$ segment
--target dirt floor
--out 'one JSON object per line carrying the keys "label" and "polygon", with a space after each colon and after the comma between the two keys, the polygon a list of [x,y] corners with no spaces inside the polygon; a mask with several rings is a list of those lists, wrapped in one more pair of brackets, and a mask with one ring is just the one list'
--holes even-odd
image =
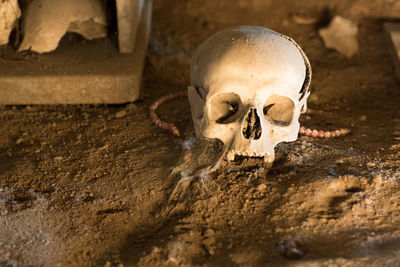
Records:
{"label": "dirt floor", "polygon": [[[0,110],[0,266],[299,266],[400,266],[400,85],[393,70],[388,43],[379,18],[395,16],[400,4],[395,1],[242,1],[167,0],[154,2],[153,28],[144,75],[144,101],[117,106],[2,106]],[[310,59],[313,69],[312,94],[309,99],[309,110],[300,120],[307,127],[327,129],[350,128],[351,136],[329,140],[300,137],[296,142],[278,145],[275,164],[267,173],[259,160],[247,159],[233,163],[224,162],[208,181],[196,180],[177,185],[181,171],[185,171],[180,144],[193,134],[189,105],[184,98],[163,106],[159,109],[160,118],[177,124],[183,133],[181,139],[155,127],[149,119],[148,106],[159,96],[187,88],[189,81],[188,65],[193,51],[208,36],[224,27],[242,24],[265,26],[292,37],[300,44]],[[326,49],[316,30],[332,15],[341,14],[358,23],[360,52],[349,59],[335,51]],[[210,166],[219,152],[211,148],[195,154]],[[292,14],[320,18],[318,25],[297,24]]]}

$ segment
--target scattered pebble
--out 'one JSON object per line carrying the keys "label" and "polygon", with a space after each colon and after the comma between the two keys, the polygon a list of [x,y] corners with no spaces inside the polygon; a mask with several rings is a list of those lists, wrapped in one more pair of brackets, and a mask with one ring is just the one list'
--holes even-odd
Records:
{"label": "scattered pebble", "polygon": [[215,255],[215,249],[213,248],[208,248],[208,251],[211,256]]}
{"label": "scattered pebble", "polygon": [[55,159],[53,160],[58,161],[60,161],[64,158],[61,156],[57,156],[53,158]]}
{"label": "scattered pebble", "polygon": [[317,23],[318,19],[315,17],[304,15],[297,14],[293,14],[292,17],[292,19],[296,22],[294,23],[305,25],[311,25]]}
{"label": "scattered pebble", "polygon": [[260,184],[257,188],[258,191],[263,191],[268,187],[264,184]]}
{"label": "scattered pebble", "polygon": [[340,164],[344,164],[345,163],[344,159],[338,159],[338,161],[337,159],[335,163]]}
{"label": "scattered pebble", "polygon": [[395,142],[396,141],[400,141],[400,136],[396,136],[398,137],[394,137]]}
{"label": "scattered pebble", "polygon": [[376,166],[376,164],[372,162],[368,162],[366,165],[368,166],[366,167],[372,167]]}
{"label": "scattered pebble", "polygon": [[389,148],[392,150],[400,150],[400,144],[396,144],[394,145],[393,145]]}
{"label": "scattered pebble", "polygon": [[97,149],[99,150],[96,151],[100,151],[107,150],[109,148],[109,144],[105,144],[105,145]]}
{"label": "scattered pebble", "polygon": [[350,20],[340,16],[335,16],[328,27],[320,29],[319,33],[322,38],[324,42],[326,47],[334,49],[348,57],[351,57],[357,53],[359,48],[357,38],[358,30],[357,26]]}
{"label": "scattered pebble", "polygon": [[118,111],[115,115],[115,118],[121,118],[125,117],[127,113],[126,112],[125,110],[120,110],[122,111]]}
{"label": "scattered pebble", "polygon": [[367,121],[367,119],[366,115],[362,115],[359,119],[361,121]]}
{"label": "scattered pebble", "polygon": [[23,142],[23,138],[19,138],[16,140],[16,144],[19,144]]}
{"label": "scattered pebble", "polygon": [[215,231],[213,229],[209,228],[205,230],[203,234],[205,237],[210,237],[215,235]]}

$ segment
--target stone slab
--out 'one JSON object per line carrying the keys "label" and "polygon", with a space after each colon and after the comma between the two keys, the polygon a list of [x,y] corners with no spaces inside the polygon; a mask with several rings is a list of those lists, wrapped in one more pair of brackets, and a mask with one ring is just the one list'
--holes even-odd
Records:
{"label": "stone slab", "polygon": [[89,41],[77,39],[70,35],[65,36],[56,50],[48,54],[22,53],[16,52],[9,47],[0,47],[0,104],[24,105],[31,104],[115,104],[135,101],[141,97],[141,86],[143,67],[149,38],[152,9],[152,0],[146,0],[137,34],[134,53],[128,54],[120,54],[118,49],[117,40],[107,39]]}
{"label": "stone slab", "polygon": [[396,22],[387,22],[385,23],[384,24],[384,28],[388,34],[389,40],[391,44],[392,56],[394,63],[396,71],[396,73],[400,81],[400,22],[394,23]]}

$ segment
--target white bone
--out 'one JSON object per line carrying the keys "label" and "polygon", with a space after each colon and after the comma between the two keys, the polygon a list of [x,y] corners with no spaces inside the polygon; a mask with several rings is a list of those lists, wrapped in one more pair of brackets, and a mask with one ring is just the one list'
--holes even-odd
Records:
{"label": "white bone", "polygon": [[11,32],[16,25],[17,19],[21,16],[21,12],[17,0],[4,0],[6,1],[1,1],[0,6],[0,45],[7,44],[9,41],[9,36]]}
{"label": "white bone", "polygon": [[[220,139],[229,150],[228,160],[233,160],[235,155],[263,157],[266,162],[274,162],[274,149],[277,144],[296,140],[300,126],[298,120],[300,113],[305,111],[311,77],[311,68],[308,60],[301,48],[290,38],[265,28],[248,26],[233,27],[216,33],[201,44],[194,54],[191,65],[191,85],[188,91],[195,131],[198,138]],[[267,112],[265,116],[263,110]]]}
{"label": "white bone", "polygon": [[28,7],[24,16],[23,30],[24,36],[18,51],[31,50],[40,53],[49,52],[57,48],[60,40],[67,31],[78,33],[88,39],[106,37],[106,16],[101,0],[70,0],[66,1],[60,0],[36,0],[28,3]]}

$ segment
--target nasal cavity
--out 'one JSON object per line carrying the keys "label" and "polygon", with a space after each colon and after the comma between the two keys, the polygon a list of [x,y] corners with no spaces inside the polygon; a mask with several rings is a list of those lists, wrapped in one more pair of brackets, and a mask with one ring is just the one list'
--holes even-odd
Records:
{"label": "nasal cavity", "polygon": [[251,139],[256,140],[260,138],[262,133],[261,125],[260,124],[260,120],[259,116],[258,116],[255,108],[251,108],[248,112],[245,118],[243,123],[243,127],[242,131],[243,135],[246,139]]}

